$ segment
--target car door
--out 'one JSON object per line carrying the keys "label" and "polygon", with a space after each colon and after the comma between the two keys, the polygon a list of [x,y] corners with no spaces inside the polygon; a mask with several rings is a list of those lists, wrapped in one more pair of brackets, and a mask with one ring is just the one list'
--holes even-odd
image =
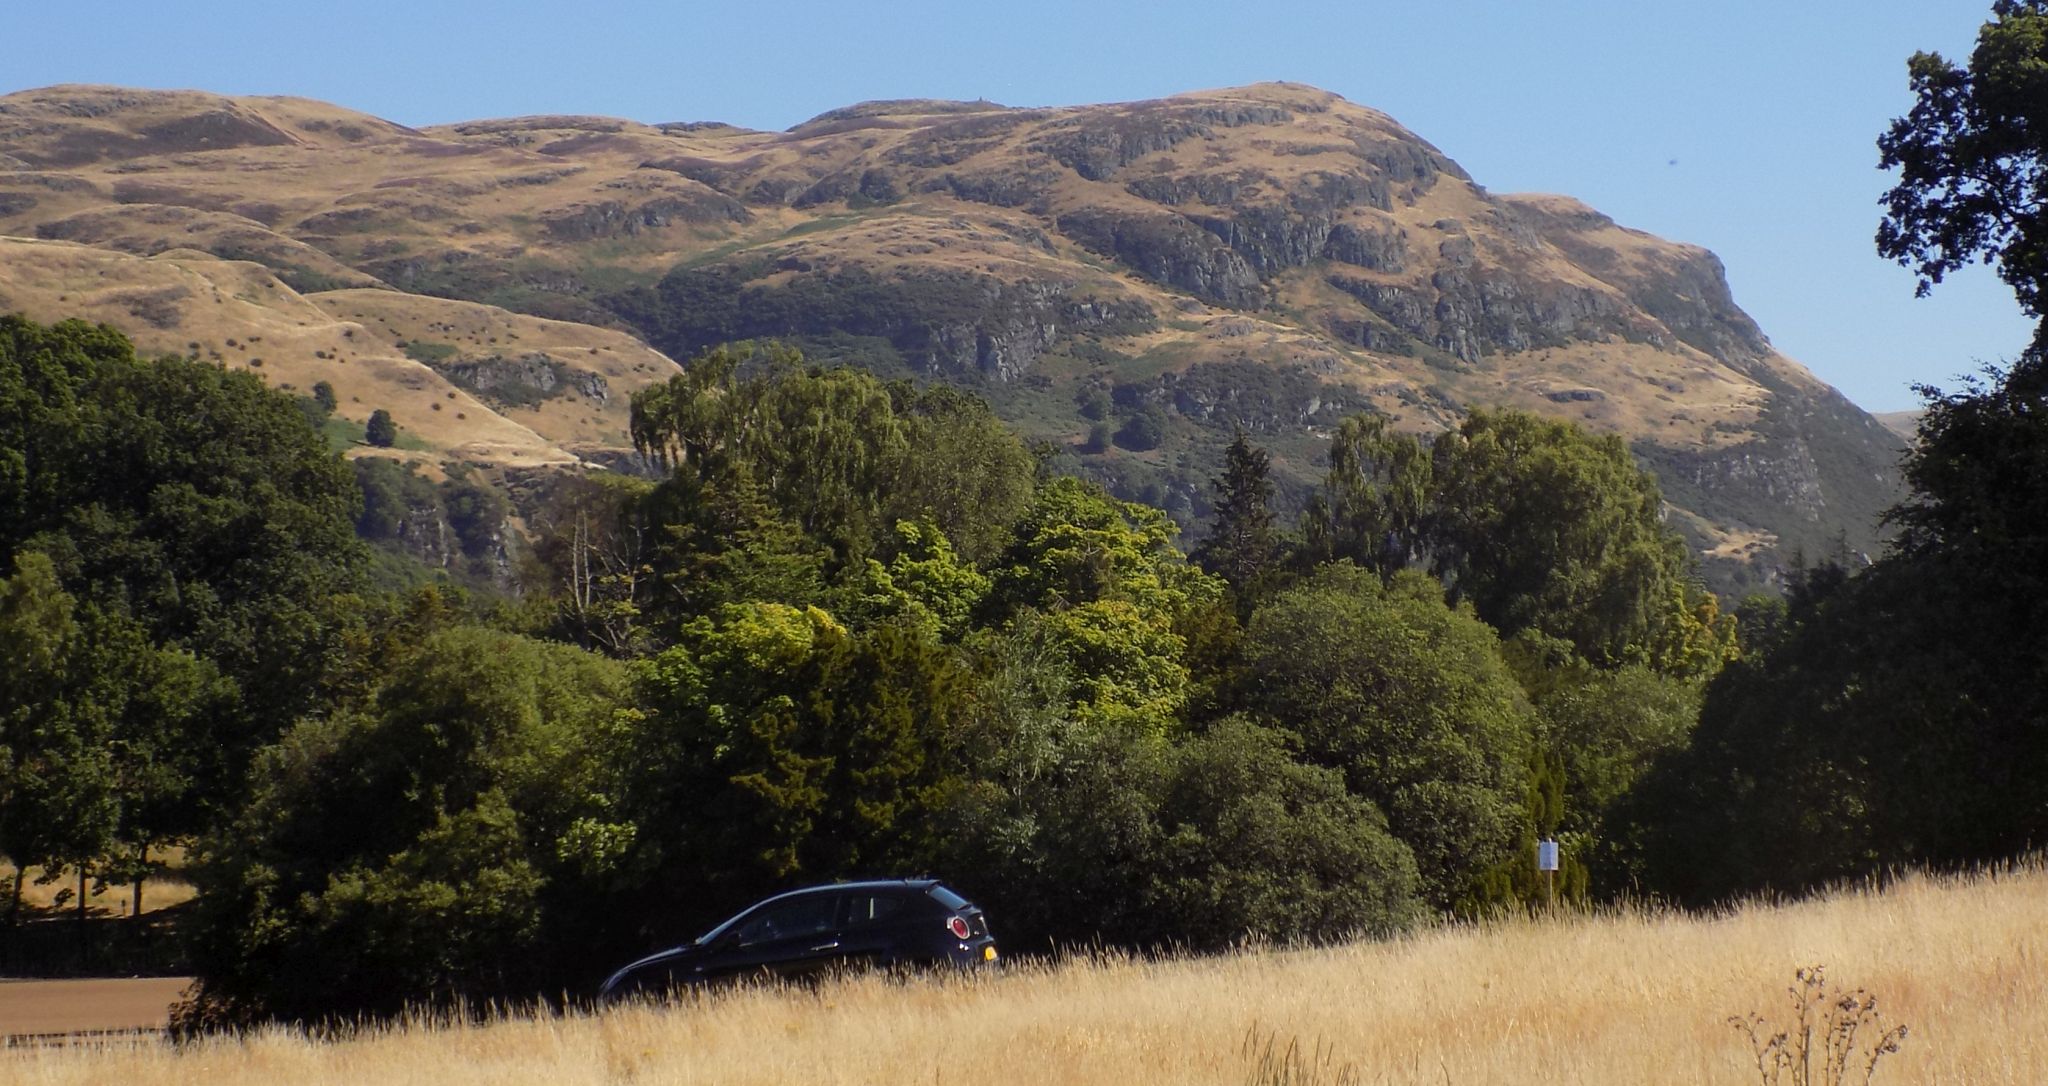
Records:
{"label": "car door", "polygon": [[734,926],[728,945],[718,948],[716,972],[721,975],[762,974],[785,978],[801,977],[831,966],[839,958],[840,940],[837,928],[843,895],[833,892],[807,894],[766,905]]}
{"label": "car door", "polygon": [[916,952],[907,947],[904,929],[912,902],[912,895],[902,890],[882,889],[849,892],[845,896],[840,930],[841,954],[849,964],[891,966]]}

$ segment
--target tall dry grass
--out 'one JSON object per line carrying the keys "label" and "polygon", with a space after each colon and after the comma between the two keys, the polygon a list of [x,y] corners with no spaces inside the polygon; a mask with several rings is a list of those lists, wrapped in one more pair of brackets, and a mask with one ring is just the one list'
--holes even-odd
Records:
{"label": "tall dry grass", "polygon": [[1847,892],[1785,907],[1750,907],[1707,918],[1652,911],[1442,927],[1396,941],[1158,962],[1090,961],[1021,969],[982,979],[904,983],[862,977],[815,992],[745,991],[673,1008],[636,1007],[593,1016],[515,1018],[477,1026],[410,1025],[320,1044],[283,1032],[189,1047],[0,1053],[0,1081],[38,1086],[172,1083],[255,1084],[716,1083],[959,1083],[998,1084],[1248,1083],[1257,1066],[1246,1037],[1295,1040],[1330,1071],[1322,1080],[1410,1084],[1741,1084],[1758,1080],[1751,1054],[1727,1018],[1754,1011],[1781,1016],[1795,968],[1820,962],[1837,985],[1875,992],[1888,1019],[1912,1027],[1902,1050],[1879,1065],[1876,1083],[2034,1086],[2048,1080],[2048,873],[2039,867],[1957,880],[1909,877],[1880,892]]}

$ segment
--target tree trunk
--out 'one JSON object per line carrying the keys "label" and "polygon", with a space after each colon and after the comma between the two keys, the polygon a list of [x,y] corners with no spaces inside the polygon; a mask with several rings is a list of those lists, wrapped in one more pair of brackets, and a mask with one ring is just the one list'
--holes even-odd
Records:
{"label": "tree trunk", "polygon": [[138,855],[138,865],[133,893],[133,911],[136,930],[142,930],[143,893],[147,870],[147,844],[139,846]]}
{"label": "tree trunk", "polygon": [[[19,932],[21,904],[25,875],[25,868],[17,865],[11,887],[12,891],[9,904],[6,945],[11,955]],[[8,955],[0,955],[0,959],[6,959]],[[12,964],[1,960],[0,964]]]}
{"label": "tree trunk", "polygon": [[86,900],[88,885],[87,866],[82,862],[78,865],[78,908],[80,959],[81,967],[89,963],[91,946]]}

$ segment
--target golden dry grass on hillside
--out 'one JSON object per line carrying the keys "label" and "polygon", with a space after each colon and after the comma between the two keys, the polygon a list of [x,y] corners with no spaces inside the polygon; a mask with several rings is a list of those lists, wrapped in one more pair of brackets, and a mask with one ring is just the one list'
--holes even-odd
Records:
{"label": "golden dry grass on hillside", "polygon": [[1711,919],[1657,912],[1442,928],[1393,942],[1163,962],[1084,962],[935,984],[858,979],[816,992],[746,991],[670,1009],[637,1007],[591,1017],[515,1019],[478,1027],[392,1029],[344,1043],[314,1044],[282,1032],[173,1050],[157,1048],[0,1053],[0,1079],[37,1086],[97,1083],[321,1084],[714,1082],[723,1084],[917,1082],[1005,1084],[1243,1083],[1252,1080],[1242,1044],[1254,1027],[1329,1052],[1332,1072],[1352,1064],[1360,1082],[1431,1083],[1735,1084],[1758,1081],[1744,1044],[1727,1017],[1756,1010],[1782,1019],[1795,967],[1822,963],[1837,986],[1876,992],[1888,1020],[1912,1027],[1901,1051],[1880,1063],[1875,1083],[2033,1086],[2048,1075],[2048,873],[2038,869],[1957,881],[1911,877],[1880,893],[1848,893],[1783,908],[1750,907]]}
{"label": "golden dry grass on hillside", "polygon": [[[256,373],[272,386],[302,394],[323,380],[337,392],[339,415],[360,425],[379,407],[389,411],[419,459],[465,460],[501,466],[570,465],[585,451],[629,448],[630,396],[680,371],[675,363],[623,332],[509,312],[497,307],[385,290],[351,289],[300,295],[259,265],[176,249],[147,258],[72,243],[0,237],[0,313],[17,312],[47,323],[74,316],[123,328],[143,355],[190,355]],[[501,364],[554,366],[564,385],[529,403],[486,402],[472,386],[456,382],[463,364]]]}

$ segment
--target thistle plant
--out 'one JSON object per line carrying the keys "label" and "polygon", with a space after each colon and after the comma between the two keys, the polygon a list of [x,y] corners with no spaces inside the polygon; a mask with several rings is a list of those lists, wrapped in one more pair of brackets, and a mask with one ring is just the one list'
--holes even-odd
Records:
{"label": "thistle plant", "polygon": [[1783,1029],[1757,1012],[1729,1017],[1728,1023],[1747,1038],[1762,1086],[1868,1086],[1882,1057],[1897,1052],[1909,1029],[1903,1024],[1887,1025],[1879,1009],[1877,997],[1861,987],[1847,993],[1831,992],[1822,965],[1797,968],[1794,983],[1787,988],[1792,1018]]}

